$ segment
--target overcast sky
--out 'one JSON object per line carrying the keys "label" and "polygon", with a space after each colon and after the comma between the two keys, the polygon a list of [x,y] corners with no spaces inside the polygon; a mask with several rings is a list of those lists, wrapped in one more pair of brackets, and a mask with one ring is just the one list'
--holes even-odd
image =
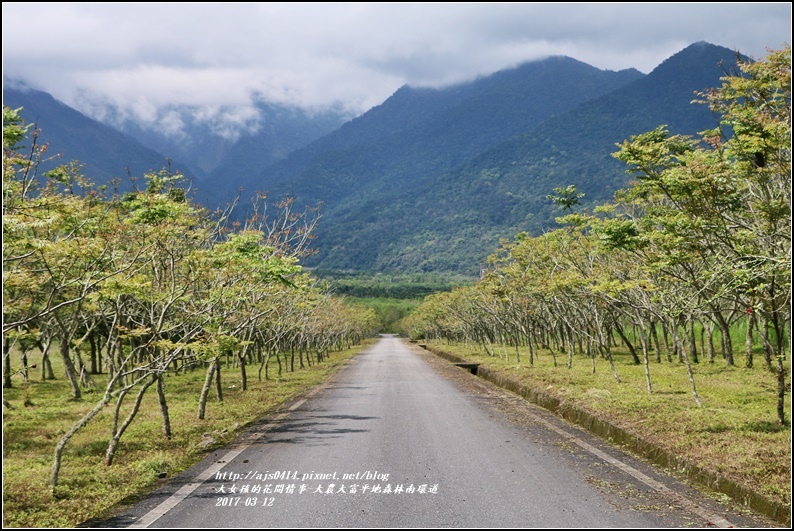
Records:
{"label": "overcast sky", "polygon": [[164,105],[187,104],[208,115],[223,113],[230,120],[252,120],[252,96],[305,107],[337,105],[357,114],[385,100],[404,83],[416,86],[444,86],[548,55],[566,55],[603,69],[617,70],[634,67],[647,74],[665,59],[698,40],[722,45],[760,60],[769,48],[778,49],[791,42],[791,3],[671,3],[647,4],[585,3],[163,3],[2,3],[4,77],[20,79],[81,110],[96,113],[96,101],[108,102],[142,123],[162,121]]}

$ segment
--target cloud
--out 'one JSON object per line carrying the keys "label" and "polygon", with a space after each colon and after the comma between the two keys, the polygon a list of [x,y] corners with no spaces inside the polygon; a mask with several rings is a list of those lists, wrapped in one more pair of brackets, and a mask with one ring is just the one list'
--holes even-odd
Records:
{"label": "cloud", "polygon": [[778,48],[791,40],[791,5],[787,3],[666,4],[406,3],[31,3],[7,2],[3,4],[3,43],[4,75],[21,79],[71,105],[94,115],[110,104],[118,115],[146,124],[162,123],[176,131],[180,128],[172,107],[193,108],[195,117],[227,115],[230,128],[256,124],[254,101],[259,97],[278,103],[316,109],[332,105],[356,114],[380,103],[402,85],[445,86],[549,55],[567,55],[600,68],[615,70],[633,67],[646,72],[691,43],[703,40],[738,50],[753,57],[763,58],[766,48]]}

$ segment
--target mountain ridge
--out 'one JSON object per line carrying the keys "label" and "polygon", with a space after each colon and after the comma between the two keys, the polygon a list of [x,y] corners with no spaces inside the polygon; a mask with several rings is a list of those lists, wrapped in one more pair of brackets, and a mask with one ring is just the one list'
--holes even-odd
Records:
{"label": "mountain ridge", "polygon": [[[450,167],[476,153],[529,128],[594,96],[609,92],[622,84],[643,75],[635,70],[616,72],[601,70],[571,58],[556,56],[543,60],[526,63],[471,82],[442,89],[414,89],[406,85],[381,104],[332,133],[293,153],[282,162],[268,168],[255,178],[242,182],[248,190],[264,189],[280,195],[298,191],[311,190],[301,198],[310,203],[320,201],[332,204],[347,195],[358,192],[370,175],[377,175],[379,179],[391,178],[403,186],[432,171]],[[388,194],[388,184],[380,188]]]}
{"label": "mountain ridge", "polygon": [[[268,192],[272,200],[294,195],[298,204],[322,205],[323,217],[316,230],[318,254],[305,260],[306,266],[337,270],[415,272],[444,271],[476,276],[485,257],[496,249],[501,238],[511,238],[519,231],[534,233],[553,227],[558,211],[545,197],[557,186],[575,185],[586,194],[584,207],[609,200],[613,192],[629,183],[623,166],[610,156],[620,141],[667,123],[673,133],[693,134],[716,124],[706,107],[690,105],[696,92],[720,85],[720,77],[735,64],[736,52],[700,41],[669,57],[647,75],[636,70],[604,71],[563,55],[530,62],[442,89],[402,86],[379,105],[324,134],[279,147],[262,137],[253,136],[225,147],[225,162],[196,182],[197,199],[211,208],[232,200],[242,187],[244,200],[255,191]],[[289,127],[269,132],[285,142]]]}
{"label": "mountain ridge", "polygon": [[196,174],[183,162],[171,160],[165,155],[147,147],[125,134],[110,126],[93,119],[44,92],[16,83],[4,83],[3,104],[12,108],[22,108],[20,115],[28,123],[41,130],[38,142],[48,144],[47,158],[40,163],[39,172],[43,172],[70,161],[76,160],[83,164],[83,174],[100,185],[110,184],[118,179],[120,190],[130,188],[129,176],[140,177],[151,171],[159,171],[170,164],[175,169],[181,171],[192,181]]}
{"label": "mountain ridge", "polygon": [[[475,155],[464,164],[431,177],[420,187],[383,204],[376,199],[329,213],[329,217],[338,216],[337,227],[357,227],[356,231],[344,231],[328,223],[318,229],[318,242],[327,249],[310,263],[324,269],[355,269],[425,271],[449,270],[476,276],[486,256],[498,248],[500,238],[511,238],[520,230],[536,234],[554,226],[558,210],[546,197],[555,187],[573,184],[586,193],[587,206],[608,201],[615,190],[629,184],[625,166],[612,158],[616,143],[666,123],[674,133],[693,134],[717,124],[707,108],[690,104],[696,92],[719,85],[723,69],[736,59],[735,53],[725,48],[701,44],[691,49],[687,48],[644,77],[549,120],[530,133],[520,135]],[[379,244],[375,236],[388,230],[393,234]],[[443,229],[450,226],[456,227],[454,233]]]}

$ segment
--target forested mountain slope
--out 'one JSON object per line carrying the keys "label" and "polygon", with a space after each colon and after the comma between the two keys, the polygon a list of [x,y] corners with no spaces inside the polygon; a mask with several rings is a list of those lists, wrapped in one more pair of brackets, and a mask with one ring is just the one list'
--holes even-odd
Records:
{"label": "forested mountain slope", "polygon": [[[130,188],[129,175],[140,178],[146,172],[160,170],[168,164],[168,156],[159,151],[146,147],[131,137],[111,127],[85,115],[55,99],[47,93],[22,86],[13,87],[6,83],[3,90],[3,104],[14,109],[22,107],[21,115],[25,121],[42,130],[38,140],[38,144],[48,144],[47,157],[60,155],[52,160],[43,161],[38,171],[46,171],[58,165],[75,160],[84,165],[82,173],[99,184],[106,184],[115,178],[120,178],[120,189]],[[190,176],[195,175],[185,162],[172,161],[172,167]]]}
{"label": "forested mountain slope", "polygon": [[268,168],[254,178],[243,182],[244,193],[256,190],[267,190],[276,195],[293,194],[306,203],[324,202],[328,208],[367,196],[387,197],[425,181],[433,174],[451,169],[478,153],[520,133],[525,133],[551,117],[569,110],[583,102],[611,91],[641,77],[641,73],[635,70],[616,72],[600,70],[567,57],[553,57],[545,60],[525,64],[462,85],[441,89],[418,89],[403,87],[383,103],[329,135],[292,154],[284,161]]}
{"label": "forested mountain slope", "polygon": [[189,161],[203,181],[199,194],[207,204],[216,201],[214,194],[220,189],[236,193],[242,180],[283,159],[290,153],[335,130],[351,117],[338,109],[312,111],[267,102],[256,99],[246,115],[242,110],[219,108],[214,113],[194,107],[174,105],[161,111],[161,115],[169,115],[182,126],[179,132],[169,132],[150,126],[144,126],[128,119],[122,120],[114,119],[110,110],[109,118],[120,128],[146,145],[168,153],[172,157]]}
{"label": "forested mountain slope", "polygon": [[627,185],[626,167],[611,156],[618,142],[666,123],[672,132],[690,134],[715,126],[715,119],[705,106],[691,104],[696,92],[720,85],[720,77],[736,63],[734,51],[704,43],[697,43],[668,59],[649,74],[602,96],[583,103],[568,112],[552,116],[525,134],[516,135],[492,148],[471,155],[469,160],[450,170],[438,171],[406,186],[400,180],[392,183],[398,194],[360,193],[329,209],[318,232],[319,255],[314,259],[320,267],[341,269],[427,271],[446,270],[475,275],[483,259],[497,247],[500,238],[509,238],[521,230],[536,234],[553,225],[559,210],[546,198],[557,187],[573,184],[585,194],[584,203],[592,204],[609,200],[614,191]]}

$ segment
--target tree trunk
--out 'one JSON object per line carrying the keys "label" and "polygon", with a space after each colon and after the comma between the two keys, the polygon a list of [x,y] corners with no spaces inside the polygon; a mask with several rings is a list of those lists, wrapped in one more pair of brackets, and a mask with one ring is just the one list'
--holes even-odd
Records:
{"label": "tree trunk", "polygon": [[745,341],[745,367],[749,368],[753,368],[753,339],[754,315],[753,309],[748,309],[747,322],[747,327]]}
{"label": "tree trunk", "polygon": [[64,447],[74,434],[83,427],[105,407],[112,397],[112,388],[115,382],[111,379],[106,388],[105,394],[98,404],[79,421],[64,435],[56,446],[54,454],[53,465],[50,484],[51,494],[55,498],[61,464],[62,455]]}
{"label": "tree trunk", "polygon": [[261,383],[262,379],[262,371],[264,367],[265,373],[265,379],[268,380],[267,367],[271,353],[269,349],[262,357],[261,363],[258,372],[258,379]]}
{"label": "tree trunk", "polygon": [[606,345],[601,348],[605,351],[604,353],[610,365],[611,370],[614,377],[617,383],[621,383],[620,378],[615,368],[613,358],[611,354],[610,340],[607,340]]}
{"label": "tree trunk", "polygon": [[98,359],[97,351],[97,347],[95,335],[93,331],[89,335],[88,339],[90,346],[90,374],[98,374],[98,368],[97,357]]}
{"label": "tree trunk", "polygon": [[153,374],[147,381],[143,383],[136,398],[132,409],[123,423],[112,437],[107,449],[104,464],[109,467],[112,463],[119,440],[123,434],[132,422],[138,412],[144,395],[147,389],[156,381],[157,377]]}
{"label": "tree trunk", "polygon": [[785,349],[788,344],[786,338],[785,326],[781,314],[773,309],[770,320],[775,334],[776,343],[775,347],[777,363],[777,377],[778,389],[777,412],[779,425],[788,426],[788,421],[785,414],[785,397],[788,387],[786,384],[787,371],[784,363],[786,358]]}
{"label": "tree trunk", "polygon": [[702,407],[701,401],[697,392],[694,377],[688,355],[678,334],[675,330],[673,336],[674,341],[678,348],[681,356],[686,366],[692,393],[698,407]]}
{"label": "tree trunk", "polygon": [[84,388],[92,389],[95,387],[94,383],[86,366],[82,359],[79,348],[75,348],[74,351],[78,364],[79,381]]}
{"label": "tree trunk", "polygon": [[205,416],[206,403],[208,395],[213,379],[214,373],[216,369],[216,365],[214,360],[212,360],[208,367],[205,381],[200,394],[200,399],[198,409],[198,419],[203,420]]}
{"label": "tree trunk", "polygon": [[715,356],[715,351],[713,337],[714,327],[714,323],[709,319],[706,325],[704,322],[704,332],[707,336],[706,346],[707,350],[707,355],[709,363],[713,363]]}
{"label": "tree trunk", "polygon": [[215,361],[216,369],[215,373],[217,398],[218,402],[223,402],[223,395],[221,377],[221,365],[220,358],[216,356]]}
{"label": "tree trunk", "polygon": [[[121,338],[117,338],[116,346],[116,350],[117,362],[115,367],[116,371],[122,374],[124,373],[124,363],[123,346],[123,342]],[[127,381],[127,377],[123,376],[119,381],[120,385],[126,385]]]}
{"label": "tree trunk", "polygon": [[29,380],[28,373],[28,361],[27,350],[23,348],[21,359],[22,365],[21,372],[23,379],[24,384],[27,384]]}
{"label": "tree trunk", "polygon": [[715,314],[721,333],[721,340],[724,359],[729,366],[734,366],[734,361],[732,347],[732,343],[730,335],[730,327],[722,315],[718,311]]}
{"label": "tree trunk", "polygon": [[119,393],[114,411],[111,429],[111,438],[115,436],[118,430],[119,418],[121,407],[126,396],[130,388],[124,388]]}
{"label": "tree trunk", "polygon": [[668,325],[664,322],[662,322],[662,332],[664,345],[668,363],[672,363],[672,359],[671,355],[672,351],[670,346]]}
{"label": "tree trunk", "polygon": [[47,379],[54,380],[55,377],[52,365],[48,350],[42,352],[42,362],[41,377],[42,381],[46,381]]}
{"label": "tree trunk", "polygon": [[786,380],[787,372],[784,365],[784,355],[780,352],[777,356],[777,370],[778,374],[777,381],[778,385],[777,402],[777,415],[779,424],[783,426],[787,426],[788,422],[785,411],[785,397],[787,389]]}
{"label": "tree trunk", "polygon": [[760,334],[762,338],[764,347],[763,351],[764,353],[764,358],[767,370],[771,372],[774,370],[772,364],[773,348],[769,339],[769,321],[765,314],[760,325],[757,319],[756,325],[761,327]]}
{"label": "tree trunk", "polygon": [[[102,350],[101,346],[98,346],[97,359],[97,372],[98,374],[102,374],[103,370],[103,359]],[[110,348],[106,343],[106,347],[109,349]]]}
{"label": "tree trunk", "polygon": [[633,361],[635,365],[640,365],[641,361],[638,356],[633,345],[628,339],[625,334],[621,326],[616,324],[615,329],[622,340],[627,347],[632,357]]}
{"label": "tree trunk", "polygon": [[650,325],[651,335],[656,353],[656,362],[661,364],[661,350],[657,331],[655,322],[651,322]]}
{"label": "tree trunk", "polygon": [[54,380],[55,378],[49,354],[49,349],[52,343],[51,338],[46,338],[43,340],[37,340],[36,344],[42,355],[41,380],[45,381],[48,379]]}
{"label": "tree trunk", "polygon": [[7,336],[3,336],[3,388],[8,389],[12,388],[10,354],[10,349],[11,345],[9,340]]}
{"label": "tree trunk", "polygon": [[247,380],[246,365],[247,347],[242,350],[241,354],[238,355],[241,374],[241,387],[243,391],[247,391]]}
{"label": "tree trunk", "polygon": [[157,390],[158,398],[161,414],[163,435],[166,439],[170,439],[172,434],[171,429],[169,412],[164,389],[164,375],[160,373],[157,377]]}
{"label": "tree trunk", "polygon": [[527,343],[529,359],[530,366],[534,366],[534,351],[532,343],[532,337],[531,339],[529,332],[527,335]]}
{"label": "tree trunk", "polygon": [[640,325],[639,333],[643,355],[644,371],[645,372],[647,389],[649,394],[652,394],[652,389],[649,366],[648,340],[644,326]]}
{"label": "tree trunk", "polygon": [[81,400],[81,392],[75,371],[75,368],[70,356],[69,342],[69,338],[65,336],[61,338],[60,348],[59,350],[63,362],[66,375],[69,381],[72,393],[72,400]]}
{"label": "tree trunk", "polygon": [[50,485],[51,487],[51,494],[55,497],[55,490],[57,486],[63,449],[72,436],[80,429],[86,425],[89,421],[101,411],[111,398],[109,391],[102,400],[87,414],[64,435],[56,446]]}
{"label": "tree trunk", "polygon": [[699,363],[697,348],[697,345],[695,329],[695,322],[694,318],[689,318],[689,339],[691,358],[692,362]]}

